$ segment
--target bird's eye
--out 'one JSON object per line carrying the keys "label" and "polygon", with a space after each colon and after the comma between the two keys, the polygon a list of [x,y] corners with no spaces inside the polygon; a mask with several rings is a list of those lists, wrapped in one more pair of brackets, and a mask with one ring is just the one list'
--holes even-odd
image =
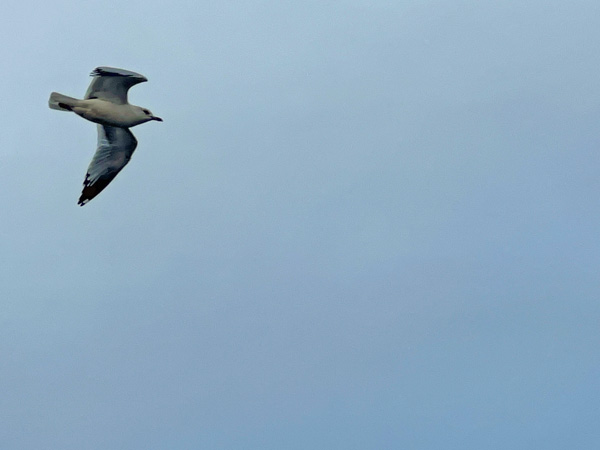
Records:
{"label": "bird's eye", "polygon": [[149,110],[145,109],[143,109],[143,112],[147,115],[151,115],[151,112]]}

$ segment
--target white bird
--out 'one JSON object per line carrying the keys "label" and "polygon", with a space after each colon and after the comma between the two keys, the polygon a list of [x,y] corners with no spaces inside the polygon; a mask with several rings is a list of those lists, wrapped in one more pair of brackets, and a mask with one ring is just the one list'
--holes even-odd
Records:
{"label": "white bird", "polygon": [[84,187],[78,203],[81,207],[96,196],[110,183],[129,161],[137,145],[137,141],[129,128],[151,120],[162,121],[160,117],[154,116],[148,109],[133,105],[128,103],[127,95],[129,88],[139,83],[146,82],[147,78],[140,74],[122,69],[107,67],[98,67],[90,75],[94,77],[82,101],[56,92],[51,93],[49,101],[49,108],[64,111],[71,111],[88,120],[98,124],[98,147],[88,168],[84,183]]}

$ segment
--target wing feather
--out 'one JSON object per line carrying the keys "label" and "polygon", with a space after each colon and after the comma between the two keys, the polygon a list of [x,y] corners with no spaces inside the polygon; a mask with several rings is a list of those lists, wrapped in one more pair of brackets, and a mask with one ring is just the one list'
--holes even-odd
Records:
{"label": "wing feather", "polygon": [[97,98],[119,104],[127,104],[127,95],[129,88],[139,83],[146,82],[147,78],[140,74],[122,69],[107,67],[97,67],[90,75],[94,77],[85,95],[84,99]]}
{"label": "wing feather", "polygon": [[84,182],[84,187],[78,203],[81,207],[86,204],[97,195],[110,183],[129,161],[137,145],[137,141],[135,137],[129,129],[102,125],[98,125],[98,146],[96,151],[88,168]]}

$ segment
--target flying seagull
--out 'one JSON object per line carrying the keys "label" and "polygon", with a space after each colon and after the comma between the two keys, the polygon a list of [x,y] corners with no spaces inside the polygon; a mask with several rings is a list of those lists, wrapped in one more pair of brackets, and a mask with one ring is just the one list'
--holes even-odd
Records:
{"label": "flying seagull", "polygon": [[64,111],[71,111],[88,120],[98,124],[98,147],[87,170],[83,190],[78,202],[81,207],[96,196],[110,183],[129,161],[137,145],[137,140],[128,128],[153,120],[162,121],[160,117],[154,116],[148,109],[133,105],[128,103],[127,95],[129,88],[139,83],[146,82],[147,78],[140,74],[122,69],[107,67],[97,67],[91,74],[93,79],[82,101],[56,92],[51,93],[49,101],[49,108]]}

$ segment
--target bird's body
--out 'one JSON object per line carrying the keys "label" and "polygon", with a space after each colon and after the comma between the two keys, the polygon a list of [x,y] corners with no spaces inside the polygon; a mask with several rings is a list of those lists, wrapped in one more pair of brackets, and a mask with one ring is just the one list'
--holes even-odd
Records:
{"label": "bird's body", "polygon": [[89,99],[87,100],[81,100],[72,106],[72,111],[78,115],[90,121],[103,125],[128,128],[152,120],[144,114],[140,114],[139,107],[127,104],[122,105],[118,105],[108,101],[97,99]]}
{"label": "bird's body", "polygon": [[147,81],[145,77],[139,74],[121,69],[105,67],[100,67],[91,72],[94,78],[83,100],[70,97],[54,92],[50,95],[49,104],[50,108],[63,111],[71,111],[88,120],[98,124],[98,147],[86,174],[83,191],[78,203],[82,206],[87,203],[104,189],[128,162],[137,145],[137,141],[128,128],[153,120],[162,121],[162,119],[153,115],[149,110],[128,103],[127,98],[128,89],[135,84]]}

